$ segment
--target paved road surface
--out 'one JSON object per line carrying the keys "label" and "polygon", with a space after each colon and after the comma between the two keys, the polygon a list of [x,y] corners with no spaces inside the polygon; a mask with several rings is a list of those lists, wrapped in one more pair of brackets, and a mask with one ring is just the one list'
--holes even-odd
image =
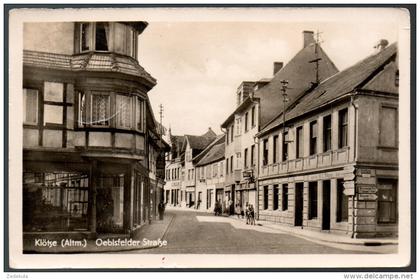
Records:
{"label": "paved road surface", "polygon": [[349,250],[345,250],[341,248],[335,248],[328,245],[320,244],[287,234],[262,232],[255,230],[255,227],[263,227],[244,225],[237,223],[241,226],[232,226],[228,218],[222,217],[215,217],[210,214],[176,210],[169,213],[174,216],[165,234],[163,239],[168,241],[168,245],[164,247],[145,250],[131,251],[128,253],[165,254],[274,254],[343,254],[366,253],[361,251],[354,250],[355,245]]}

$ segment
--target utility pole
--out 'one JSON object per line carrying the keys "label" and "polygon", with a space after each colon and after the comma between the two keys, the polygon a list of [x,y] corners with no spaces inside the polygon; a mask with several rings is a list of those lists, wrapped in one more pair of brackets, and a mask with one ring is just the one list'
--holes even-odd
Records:
{"label": "utility pole", "polygon": [[[281,81],[280,81],[282,85],[281,92],[282,90],[283,104],[283,120],[282,139],[282,147],[284,144],[286,139],[285,138],[285,133],[286,129],[285,125],[286,117],[285,119],[286,113],[286,104],[288,101],[287,88],[288,90],[288,80],[283,80]],[[284,154],[284,151],[281,152]],[[283,161],[283,157],[282,155],[282,159]]]}
{"label": "utility pole", "polygon": [[316,74],[315,83],[316,85],[320,83],[319,74],[319,61],[323,59],[319,57],[319,44],[321,43],[320,38],[320,36],[319,36],[322,32],[317,31],[316,35],[315,48],[315,59],[314,59],[308,62],[311,63],[315,63],[315,76]]}
{"label": "utility pole", "polygon": [[163,122],[162,124],[163,118],[163,113],[164,111],[163,106],[161,103],[159,106],[160,123],[160,134],[162,138],[162,136],[164,131],[163,130]]}

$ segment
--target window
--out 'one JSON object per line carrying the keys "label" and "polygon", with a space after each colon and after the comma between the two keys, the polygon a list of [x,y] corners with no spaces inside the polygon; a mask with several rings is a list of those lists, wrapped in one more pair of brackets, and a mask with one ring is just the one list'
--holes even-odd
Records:
{"label": "window", "polygon": [[348,198],[344,193],[344,180],[342,179],[337,179],[337,222],[341,222],[348,221]]}
{"label": "window", "polygon": [[224,166],[223,165],[223,161],[221,161],[220,164],[220,177],[223,177]]}
{"label": "window", "polygon": [[117,105],[116,112],[116,126],[122,128],[131,128],[131,117],[132,99],[130,96],[120,95],[116,95],[116,107]]}
{"label": "window", "polygon": [[268,139],[264,139],[263,142],[263,165],[267,165],[268,163],[268,152],[269,154],[268,146]]}
{"label": "window", "polygon": [[255,145],[252,145],[251,148],[251,157],[250,162],[251,160],[251,166],[254,167],[255,165]]}
{"label": "window", "polygon": [[263,189],[263,210],[267,210],[268,208],[268,201],[269,191],[268,186],[264,186]]}
{"label": "window", "polygon": [[63,124],[64,119],[63,115],[64,97],[64,83],[48,82],[44,82],[44,125],[49,124]]}
{"label": "window", "polygon": [[241,134],[241,130],[240,127],[241,129],[240,124],[240,118],[237,118],[236,121],[236,134],[237,136]]}
{"label": "window", "polygon": [[323,140],[323,151],[325,152],[331,150],[331,115],[328,115],[323,118]]}
{"label": "window", "polygon": [[339,148],[342,148],[347,146],[348,144],[348,110],[346,109],[342,109],[344,110],[339,111]]}
{"label": "window", "polygon": [[279,194],[279,187],[278,185],[274,185],[273,188],[273,210],[278,210]]}
{"label": "window", "polygon": [[83,92],[79,92],[78,99],[78,120],[79,126],[85,126],[87,123],[87,118],[86,98],[86,94]]}
{"label": "window", "polygon": [[245,132],[249,131],[248,130],[248,112],[246,112],[245,115],[245,122],[244,120]]}
{"label": "window", "polygon": [[288,159],[288,132],[286,131],[285,130],[283,138],[282,151],[282,161],[287,161]]}
{"label": "window", "polygon": [[248,168],[248,149],[247,147],[244,151],[244,167],[245,169]]}
{"label": "window", "polygon": [[251,110],[251,124],[253,128],[256,124],[255,119],[255,106],[253,106]]}
{"label": "window", "polygon": [[233,142],[234,130],[234,125],[233,123],[230,132],[231,130],[231,142]]}
{"label": "window", "polygon": [[236,157],[237,161],[236,159],[237,164],[236,165],[236,169],[239,169],[241,165],[240,163],[241,153],[236,153]]}
{"label": "window", "polygon": [[38,122],[38,91],[34,89],[28,89],[24,88],[23,91],[23,104],[24,120],[23,120],[25,124],[37,124]]}
{"label": "window", "polygon": [[90,48],[91,42],[90,42],[92,34],[92,25],[89,23],[82,23],[80,26],[80,38],[81,36],[80,45],[80,50],[83,51],[81,52],[90,50]]}
{"label": "window", "polygon": [[136,97],[136,104],[135,108],[136,112],[136,129],[140,131],[144,131],[144,122],[145,118],[144,109],[144,104],[143,100],[139,97]]}
{"label": "window", "polygon": [[110,97],[109,95],[101,94],[97,93],[99,94],[92,94],[91,97],[91,121],[93,125],[102,126],[109,126],[110,124],[109,120],[110,116]]}
{"label": "window", "polygon": [[288,210],[288,184],[283,184],[282,187],[282,211]]}
{"label": "window", "polygon": [[229,174],[229,158],[227,158],[226,161],[226,174]]}
{"label": "window", "polygon": [[230,159],[230,172],[233,173],[233,156],[231,156]]}
{"label": "window", "polygon": [[378,206],[377,217],[378,223],[395,223],[397,220],[397,180],[392,180],[378,179],[378,193],[377,191],[378,198]]}
{"label": "window", "polygon": [[318,192],[318,184],[315,180],[315,182],[309,182],[309,189],[308,193],[309,197],[308,199],[309,205],[308,209],[309,207],[308,219],[312,219],[317,218],[317,214],[318,202],[317,198]]}
{"label": "window", "polygon": [[303,127],[301,126],[296,129],[296,158],[302,158],[303,156],[303,148],[304,144],[303,131]]}
{"label": "window", "polygon": [[218,165],[216,162],[213,166],[213,177],[217,177],[218,175]]}
{"label": "window", "polygon": [[312,121],[310,124],[310,155],[313,155],[317,153],[317,136],[318,130],[317,121]]}
{"label": "window", "polygon": [[278,137],[279,139],[278,135],[274,135],[273,138],[273,163],[279,162],[278,161]]}
{"label": "window", "polygon": [[383,147],[397,147],[398,143],[398,115],[397,108],[393,107],[382,106],[380,113],[380,123],[379,134],[380,132],[379,141],[379,145]]}
{"label": "window", "polygon": [[95,49],[99,51],[108,51],[109,49],[108,47],[110,35],[109,28],[109,24],[104,22],[98,22],[96,23],[95,42]]}

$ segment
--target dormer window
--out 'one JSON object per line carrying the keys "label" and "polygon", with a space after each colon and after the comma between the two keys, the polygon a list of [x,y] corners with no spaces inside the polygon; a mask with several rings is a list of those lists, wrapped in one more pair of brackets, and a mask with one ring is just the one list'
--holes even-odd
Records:
{"label": "dormer window", "polygon": [[108,51],[130,56],[136,59],[137,49],[137,39],[138,33],[132,26],[117,22],[97,22],[95,23],[80,23],[79,26],[78,52],[99,51]]}

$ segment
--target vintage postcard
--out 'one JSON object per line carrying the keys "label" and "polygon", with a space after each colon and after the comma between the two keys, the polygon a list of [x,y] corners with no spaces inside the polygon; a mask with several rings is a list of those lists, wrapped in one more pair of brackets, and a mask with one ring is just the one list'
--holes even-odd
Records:
{"label": "vintage postcard", "polygon": [[321,7],[302,8],[264,7],[71,8],[14,8],[9,11],[9,57],[8,87],[9,136],[8,234],[9,266],[15,269],[53,268],[334,268],[405,267],[411,264],[411,230],[410,111],[410,60],[411,28],[409,11],[403,8]]}

